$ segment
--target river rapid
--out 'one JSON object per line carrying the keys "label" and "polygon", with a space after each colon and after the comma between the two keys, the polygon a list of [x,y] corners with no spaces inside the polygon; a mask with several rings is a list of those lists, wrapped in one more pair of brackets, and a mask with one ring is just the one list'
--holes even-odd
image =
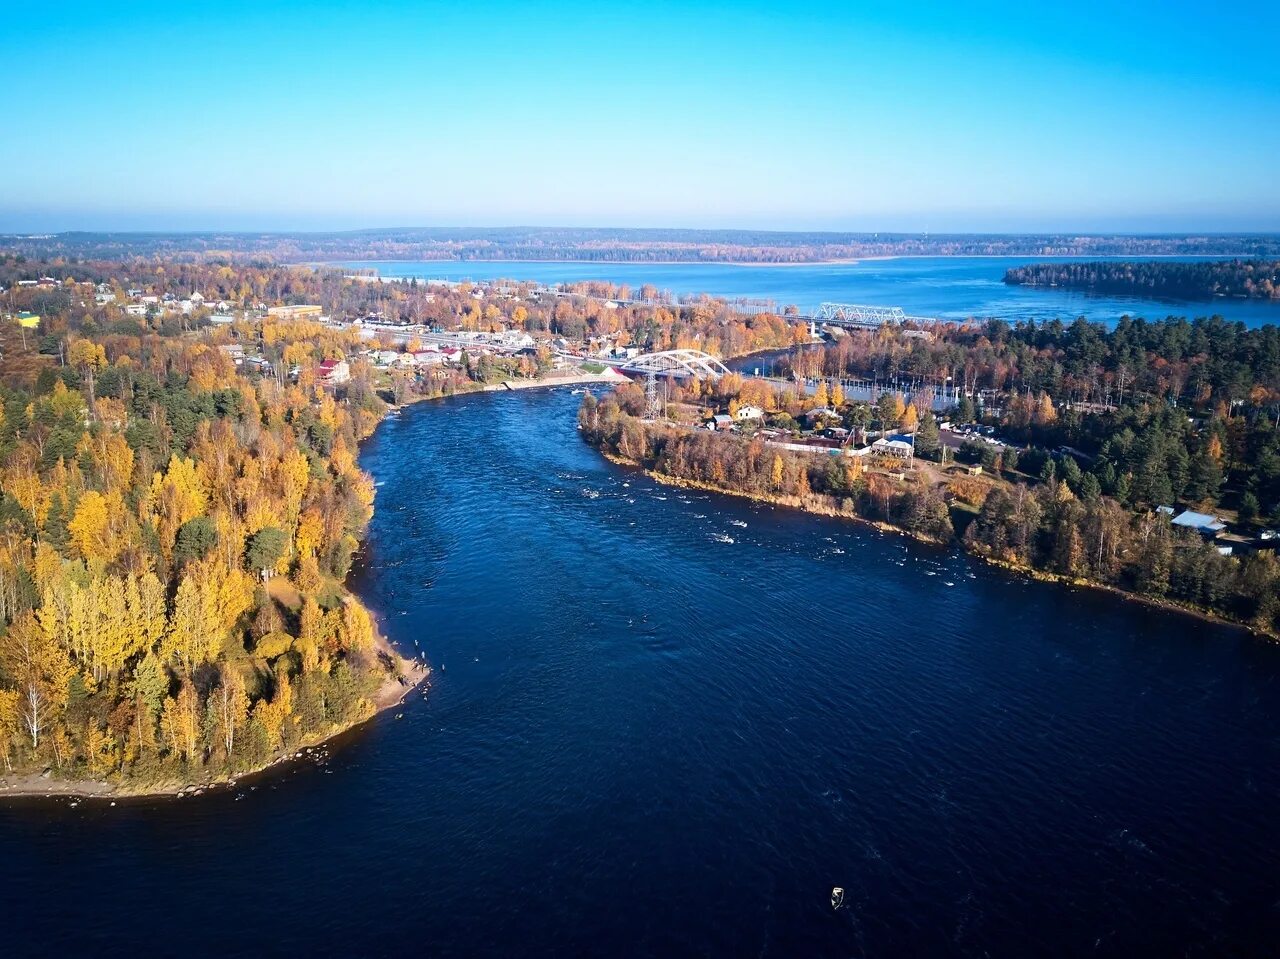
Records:
{"label": "river rapid", "polygon": [[[361,454],[378,485],[375,517],[354,583],[405,653],[424,652],[438,668],[433,687],[327,751],[228,794],[108,804],[62,800],[0,803],[0,856],[7,956],[156,952],[188,955],[537,956],[1268,955],[1280,937],[1276,815],[1280,793],[1280,649],[1238,631],[1099,594],[1014,578],[951,550],[932,548],[862,526],[656,484],[637,471],[605,463],[575,432],[577,396],[563,389],[481,394],[419,405],[384,423]],[[831,910],[831,887],[845,887],[844,908]]]}

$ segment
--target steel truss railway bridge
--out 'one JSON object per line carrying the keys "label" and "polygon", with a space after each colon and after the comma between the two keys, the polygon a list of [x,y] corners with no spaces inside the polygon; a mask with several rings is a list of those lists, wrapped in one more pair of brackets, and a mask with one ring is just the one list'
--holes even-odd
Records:
{"label": "steel truss railway bridge", "polygon": [[847,328],[870,329],[877,329],[885,325],[899,326],[908,322],[927,323],[936,322],[935,318],[906,315],[902,308],[825,302],[821,304],[817,311],[811,318],[814,322]]}

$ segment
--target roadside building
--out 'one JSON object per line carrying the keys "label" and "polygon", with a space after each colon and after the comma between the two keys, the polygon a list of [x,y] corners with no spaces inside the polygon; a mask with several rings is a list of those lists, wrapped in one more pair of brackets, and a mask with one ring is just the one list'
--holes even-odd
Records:
{"label": "roadside building", "polygon": [[535,346],[535,339],[525,331],[517,330],[508,330],[493,335],[490,342],[512,349],[523,349]]}
{"label": "roadside building", "polygon": [[1226,524],[1216,517],[1211,515],[1187,510],[1172,519],[1172,525],[1195,531],[1207,539],[1213,540],[1226,529]]}

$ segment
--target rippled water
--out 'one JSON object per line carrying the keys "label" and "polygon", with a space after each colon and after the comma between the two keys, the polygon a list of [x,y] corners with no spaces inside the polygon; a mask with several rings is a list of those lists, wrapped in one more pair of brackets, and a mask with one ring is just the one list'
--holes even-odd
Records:
{"label": "rippled water", "polygon": [[[848,524],[665,487],[603,461],[574,432],[576,398],[563,389],[474,396],[412,408],[380,428],[361,458],[379,482],[377,510],[358,586],[402,648],[424,650],[439,668],[434,690],[335,747],[330,760],[265,779],[242,795],[116,806],[0,805],[0,863],[7,955],[46,956],[83,948],[123,956],[145,951],[194,955],[570,956],[1267,955],[1280,935],[1275,814],[1280,793],[1280,650],[1233,631],[1098,595],[1012,579],[963,557]],[[846,888],[846,908],[834,914],[827,900],[834,885]]]}
{"label": "rippled water", "polygon": [[[1124,315],[1161,319],[1171,315],[1193,317],[1216,314],[1253,326],[1280,322],[1280,302],[1218,298],[1195,302],[1009,286],[1001,282],[1007,269],[1028,263],[1090,259],[1075,257],[918,257],[845,263],[784,266],[692,263],[662,264],[493,261],[359,262],[348,266],[377,269],[383,276],[481,280],[505,278],[552,284],[590,279],[630,285],[634,296],[645,282],[684,298],[704,293],[722,297],[772,300],[780,308],[791,303],[809,312],[825,301],[902,307],[908,314],[954,320],[997,317],[1010,321],[1063,319],[1067,323],[1082,315],[1093,321],[1112,323]],[[1187,257],[1180,260],[1225,259],[1221,257]]]}

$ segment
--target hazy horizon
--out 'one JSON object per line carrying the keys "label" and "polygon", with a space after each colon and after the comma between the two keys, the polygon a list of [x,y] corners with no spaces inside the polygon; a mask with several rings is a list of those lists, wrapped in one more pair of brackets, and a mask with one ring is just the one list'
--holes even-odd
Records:
{"label": "hazy horizon", "polygon": [[1202,227],[1147,229],[1075,229],[1067,227],[1037,229],[1023,228],[997,229],[921,229],[758,226],[754,225],[716,226],[685,224],[553,223],[494,222],[490,223],[467,223],[361,224],[345,226],[192,226],[188,227],[148,226],[130,226],[0,227],[0,236],[30,237],[82,233],[88,234],[189,235],[229,234],[233,235],[374,234],[421,231],[456,232],[460,236],[487,231],[555,230],[599,232],[605,234],[621,234],[633,231],[648,231],[660,233],[762,233],[782,236],[816,234],[869,236],[876,235],[913,237],[922,235],[979,237],[988,236],[1068,236],[1091,237],[1122,236],[1142,237],[1223,236],[1280,236],[1280,228],[1264,229]]}

